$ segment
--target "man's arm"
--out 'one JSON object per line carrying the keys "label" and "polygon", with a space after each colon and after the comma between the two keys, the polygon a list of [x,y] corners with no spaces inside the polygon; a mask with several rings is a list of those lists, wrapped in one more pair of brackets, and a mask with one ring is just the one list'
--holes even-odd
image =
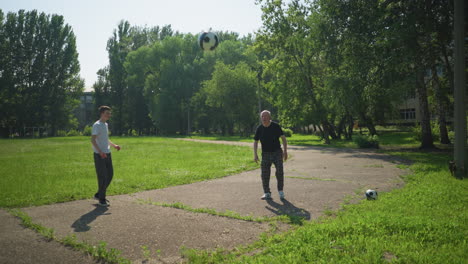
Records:
{"label": "man's arm", "polygon": [[287,150],[287,140],[285,136],[283,134],[281,137],[283,145],[283,159],[286,161],[288,157]]}
{"label": "man's arm", "polygon": [[108,141],[110,145],[119,151],[120,150],[120,146],[116,144],[115,144],[110,140]]}
{"label": "man's arm", "polygon": [[258,159],[259,161],[257,152],[258,146],[258,140],[255,140],[253,145],[254,151],[254,160],[257,164],[258,163]]}

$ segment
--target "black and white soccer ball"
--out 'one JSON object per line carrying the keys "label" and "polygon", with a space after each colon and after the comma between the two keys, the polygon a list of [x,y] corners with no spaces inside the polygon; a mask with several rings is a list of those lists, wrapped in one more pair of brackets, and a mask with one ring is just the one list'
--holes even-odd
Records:
{"label": "black and white soccer ball", "polygon": [[368,189],[365,194],[366,198],[369,200],[376,200],[378,196],[377,191],[370,189]]}
{"label": "black and white soccer ball", "polygon": [[200,48],[205,51],[213,51],[217,47],[219,43],[219,39],[217,35],[215,33],[211,32],[204,32],[200,34],[198,40]]}

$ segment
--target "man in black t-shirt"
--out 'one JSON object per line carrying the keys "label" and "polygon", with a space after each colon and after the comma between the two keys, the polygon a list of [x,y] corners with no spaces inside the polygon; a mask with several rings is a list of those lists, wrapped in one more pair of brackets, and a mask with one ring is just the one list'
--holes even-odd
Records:
{"label": "man in black t-shirt", "polygon": [[[276,169],[277,187],[280,198],[284,199],[284,194],[283,189],[284,183],[283,158],[286,162],[288,156],[287,151],[287,142],[280,125],[271,121],[271,113],[265,109],[261,114],[262,124],[257,127],[254,139],[254,161],[258,163],[258,156],[257,152],[258,146],[258,141],[260,140],[262,148],[261,175],[264,193],[261,199],[271,199],[271,194],[269,185],[271,170],[271,165],[274,164]],[[284,150],[281,149],[279,138],[283,139],[282,140]]]}

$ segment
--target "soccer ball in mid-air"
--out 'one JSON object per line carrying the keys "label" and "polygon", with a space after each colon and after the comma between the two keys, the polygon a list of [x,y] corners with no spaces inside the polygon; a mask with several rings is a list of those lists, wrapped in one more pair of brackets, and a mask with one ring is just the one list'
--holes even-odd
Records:
{"label": "soccer ball in mid-air", "polygon": [[217,35],[211,32],[204,32],[202,33],[201,33],[198,39],[199,45],[202,50],[207,51],[211,51],[215,49],[218,45],[219,43],[219,39]]}
{"label": "soccer ball in mid-air", "polygon": [[376,191],[374,190],[368,189],[365,194],[367,199],[370,200],[376,200],[378,195]]}

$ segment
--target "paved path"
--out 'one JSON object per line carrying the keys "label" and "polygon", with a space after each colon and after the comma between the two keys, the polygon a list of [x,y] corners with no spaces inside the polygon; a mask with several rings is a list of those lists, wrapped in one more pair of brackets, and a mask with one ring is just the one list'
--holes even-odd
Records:
{"label": "paved path", "polygon": [[81,253],[62,246],[62,245],[54,241],[47,241],[34,231],[23,227],[20,224],[20,220],[11,215],[7,212],[3,210],[0,210],[0,263],[5,264],[19,264],[40,263],[61,264],[65,263],[76,264],[80,264],[95,263],[92,258]]}
{"label": "paved path", "polygon": [[[123,256],[137,263],[177,263],[183,261],[180,254],[181,248],[212,249],[219,247],[231,249],[239,245],[254,242],[261,233],[269,230],[269,224],[245,221],[141,203],[142,200],[164,203],[181,203],[196,208],[209,208],[223,212],[227,210],[233,211],[245,216],[268,217],[286,214],[300,216],[310,220],[321,216],[325,209],[338,209],[345,198],[363,194],[368,187],[383,192],[402,186],[403,183],[399,176],[406,173],[395,166],[405,162],[396,158],[370,151],[312,147],[289,147],[291,158],[285,165],[285,188],[286,200],[280,201],[277,192],[273,192],[273,201],[264,201],[259,199],[262,194],[260,174],[259,169],[219,179],[149,191],[128,195],[109,196],[111,207],[107,208],[96,207],[94,200],[83,200],[23,209],[34,221],[55,230],[59,237],[74,234],[81,240],[94,244],[105,240],[110,247],[120,250]],[[3,237],[14,237],[13,228],[0,228],[0,245],[5,245],[9,242]],[[60,256],[77,260],[67,248],[67,252],[60,252],[41,250],[48,256]],[[30,249],[20,247],[15,253],[19,262],[28,263],[31,257],[20,253]],[[151,252],[151,261],[146,262],[141,246],[147,246]],[[37,235],[32,234],[31,245],[49,243],[37,239]],[[8,220],[13,221],[9,215],[0,211],[0,221]],[[272,190],[276,190],[276,181],[273,175],[270,185]],[[238,142],[220,142],[225,144],[252,145]],[[9,223],[17,229],[19,223]],[[52,263],[46,260],[33,263]]]}

